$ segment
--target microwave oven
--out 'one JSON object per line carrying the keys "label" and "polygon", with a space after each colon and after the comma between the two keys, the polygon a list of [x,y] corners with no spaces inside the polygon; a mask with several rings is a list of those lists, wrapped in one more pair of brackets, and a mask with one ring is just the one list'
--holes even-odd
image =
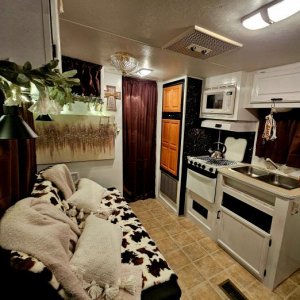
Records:
{"label": "microwave oven", "polygon": [[202,101],[201,108],[203,114],[213,114],[232,115],[234,112],[235,102],[236,88],[233,84],[229,86],[225,86],[217,88],[213,88],[204,90],[203,95]]}

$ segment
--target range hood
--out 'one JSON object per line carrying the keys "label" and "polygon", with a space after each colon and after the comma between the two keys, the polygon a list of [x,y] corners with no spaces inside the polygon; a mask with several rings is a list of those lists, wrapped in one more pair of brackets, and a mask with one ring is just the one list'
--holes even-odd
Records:
{"label": "range hood", "polygon": [[232,121],[210,120],[206,119],[208,120],[203,120],[201,124],[201,127],[216,129],[221,130],[231,131],[238,132],[256,132],[257,130],[258,122],[248,122]]}

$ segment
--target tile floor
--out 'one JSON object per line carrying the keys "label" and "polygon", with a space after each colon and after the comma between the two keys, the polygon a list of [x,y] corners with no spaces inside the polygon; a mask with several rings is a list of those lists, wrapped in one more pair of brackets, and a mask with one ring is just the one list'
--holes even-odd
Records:
{"label": "tile floor", "polygon": [[182,290],[182,300],[198,300],[202,299],[209,300],[214,300],[229,299],[217,285],[229,278],[249,300],[281,300],[285,299],[294,300],[300,299],[300,270],[295,273],[281,284],[272,292],[264,286],[224,251],[213,241],[193,222],[187,218],[182,216],[178,217],[172,210],[168,208],[158,199],[148,199],[135,202],[130,205],[152,238],[153,238],[172,269],[176,272],[179,278],[179,284]]}

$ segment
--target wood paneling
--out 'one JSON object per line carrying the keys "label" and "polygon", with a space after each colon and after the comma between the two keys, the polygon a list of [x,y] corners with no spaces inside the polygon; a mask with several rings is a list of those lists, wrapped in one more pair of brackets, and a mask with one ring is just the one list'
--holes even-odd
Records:
{"label": "wood paneling", "polygon": [[182,89],[183,85],[182,83],[179,84],[166,87],[163,88],[163,112],[181,112],[182,93]]}
{"label": "wood paneling", "polygon": [[176,176],[178,175],[178,158],[179,148],[180,126],[180,120],[166,119],[162,119],[162,135],[161,158],[161,167],[172,174]]}

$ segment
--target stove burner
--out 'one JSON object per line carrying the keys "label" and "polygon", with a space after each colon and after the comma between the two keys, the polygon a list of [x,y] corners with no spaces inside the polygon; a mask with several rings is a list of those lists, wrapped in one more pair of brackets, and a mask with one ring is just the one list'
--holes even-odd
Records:
{"label": "stove burner", "polygon": [[218,159],[212,158],[208,156],[200,156],[196,157],[192,157],[192,161],[193,159],[201,161],[213,166],[226,166],[233,165],[237,164],[237,162],[229,160],[223,159]]}

